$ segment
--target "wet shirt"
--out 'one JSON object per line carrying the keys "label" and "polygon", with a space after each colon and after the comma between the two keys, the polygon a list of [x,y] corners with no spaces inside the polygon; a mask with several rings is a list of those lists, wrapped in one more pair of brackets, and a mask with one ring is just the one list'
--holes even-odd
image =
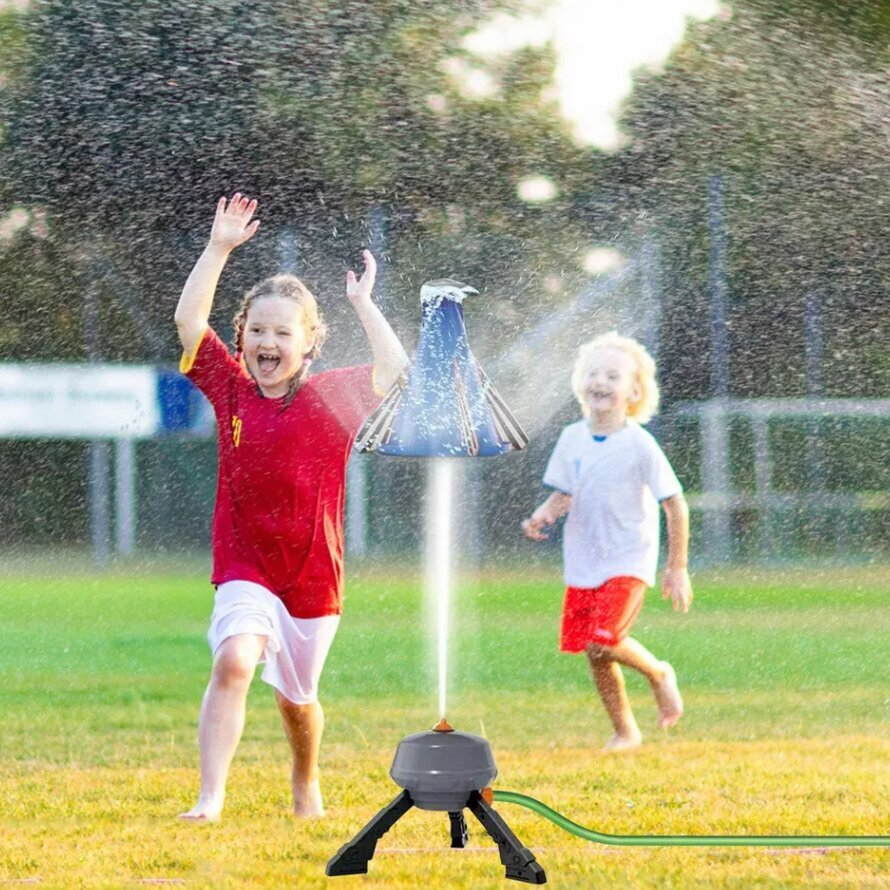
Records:
{"label": "wet shirt", "polygon": [[292,617],[311,618],[341,613],[343,584],[345,472],[353,440],[363,420],[379,401],[373,390],[371,366],[336,369],[309,377],[286,408],[283,399],[264,398],[254,380],[231,354],[213,330],[208,328],[192,354],[183,356],[181,369],[209,399],[217,418],[219,466],[212,532],[213,566],[211,580],[215,585],[238,579],[258,583],[281,598]]}
{"label": "wet shirt", "polygon": [[680,493],[682,488],[666,457],[653,437],[631,420],[620,430],[605,437],[592,435],[587,420],[567,426],[562,432],[545,471],[543,483],[573,497],[563,536],[564,573],[566,585],[594,589],[613,577],[626,576],[638,577],[652,587],[655,581],[659,543],[659,519],[658,502]]}

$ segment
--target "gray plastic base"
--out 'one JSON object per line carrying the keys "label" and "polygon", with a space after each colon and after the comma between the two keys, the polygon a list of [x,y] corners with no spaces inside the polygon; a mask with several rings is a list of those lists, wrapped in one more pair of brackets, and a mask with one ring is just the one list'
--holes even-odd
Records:
{"label": "gray plastic base", "polygon": [[457,811],[464,808],[471,792],[480,790],[491,785],[498,773],[489,744],[484,738],[469,733],[428,731],[409,735],[399,743],[390,772],[394,781],[410,793],[414,805],[421,809],[439,811]]}

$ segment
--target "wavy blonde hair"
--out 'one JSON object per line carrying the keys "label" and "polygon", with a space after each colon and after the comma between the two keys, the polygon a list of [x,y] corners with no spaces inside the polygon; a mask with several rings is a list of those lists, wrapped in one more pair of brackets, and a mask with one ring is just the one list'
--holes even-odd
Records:
{"label": "wavy blonde hair", "polygon": [[584,415],[588,416],[590,412],[582,393],[583,380],[589,366],[591,354],[599,349],[619,349],[631,357],[636,368],[636,382],[640,392],[640,398],[636,401],[628,404],[628,416],[641,424],[647,423],[657,412],[660,394],[655,375],[656,369],[655,362],[644,346],[634,339],[621,336],[615,330],[596,337],[581,346],[572,372],[572,389],[581,406]]}
{"label": "wavy blonde hair", "polygon": [[307,341],[312,342],[312,347],[305,355],[299,370],[291,378],[284,405],[289,405],[297,391],[308,376],[310,366],[313,359],[317,357],[327,333],[327,329],[319,311],[317,301],[305,284],[293,275],[280,274],[261,281],[246,293],[237,312],[233,319],[234,333],[234,348],[239,357],[243,354],[244,331],[249,310],[255,301],[267,297],[277,297],[294,300],[301,308],[301,325]]}

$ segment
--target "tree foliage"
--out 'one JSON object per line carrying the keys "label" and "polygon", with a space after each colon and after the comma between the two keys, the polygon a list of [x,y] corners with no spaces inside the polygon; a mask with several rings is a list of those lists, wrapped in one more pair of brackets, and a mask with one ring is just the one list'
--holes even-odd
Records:
{"label": "tree foliage", "polygon": [[[287,2],[120,0],[44,1],[18,15],[0,14],[0,218],[19,203],[30,210],[29,224],[0,245],[0,292],[22,320],[37,311],[59,329],[39,347],[16,333],[24,322],[7,325],[1,355],[78,357],[84,295],[98,279],[106,357],[137,358],[152,354],[147,331],[165,331],[167,355],[175,354],[169,311],[209,224],[209,209],[218,194],[239,188],[259,195],[265,233],[227,270],[218,323],[223,326],[235,295],[281,262],[281,232],[295,232],[299,267],[336,319],[342,271],[368,241],[385,246],[387,312],[415,330],[417,284],[434,273],[462,276],[495,297],[485,305],[491,324],[474,339],[518,337],[529,309],[564,298],[581,285],[577,252],[584,243],[616,240],[631,251],[642,231],[658,229],[664,314],[662,370],[668,396],[701,396],[709,391],[710,310],[707,182],[722,177],[728,238],[732,391],[740,396],[804,392],[803,304],[819,301],[825,335],[823,381],[827,392],[875,394],[890,386],[890,361],[886,360],[888,255],[885,248],[890,90],[886,77],[890,12],[882,0],[850,4],[832,0],[735,0],[715,19],[691,25],[661,72],[639,71],[621,118],[627,144],[612,156],[575,147],[548,93],[554,62],[551,48],[525,50],[485,63],[494,88],[488,97],[468,96],[448,66],[480,67],[461,40],[493,10],[519,8],[521,0]],[[518,200],[516,183],[529,174],[548,175],[559,189],[557,199],[536,207]]]}
{"label": "tree foliage", "polygon": [[598,176],[614,199],[613,213],[627,224],[643,216],[657,221],[663,250],[662,278],[667,301],[666,334],[671,366],[680,372],[668,378],[668,390],[677,396],[707,394],[710,309],[708,286],[710,234],[707,227],[707,184],[710,176],[721,176],[726,196],[724,221],[728,237],[732,390],[737,395],[787,395],[804,393],[804,306],[808,295],[820,302],[825,342],[822,382],[827,394],[880,394],[890,386],[890,366],[885,357],[890,307],[887,285],[890,268],[885,244],[888,225],[887,184],[890,179],[890,87],[886,77],[890,20],[887,3],[773,3],[762,0],[737,0],[723,16],[690,27],[662,73],[640,73],[622,118],[629,142],[620,154],[604,163]]}
{"label": "tree foliage", "polygon": [[[143,324],[168,327],[173,298],[205,234],[216,196],[239,188],[260,198],[265,237],[247,249],[232,283],[240,289],[278,263],[276,234],[287,228],[299,234],[300,270],[314,282],[340,281],[344,266],[368,240],[372,212],[387,220],[388,257],[401,276],[388,284],[405,297],[391,310],[416,316],[417,285],[432,274],[458,274],[504,298],[492,304],[494,315],[540,297],[542,279],[564,269],[570,286],[578,273],[565,233],[574,225],[571,200],[534,208],[517,199],[516,182],[529,174],[548,174],[567,192],[578,182],[583,153],[571,143],[554,104],[543,97],[553,69],[549,50],[526,50],[499,64],[497,95],[483,99],[467,97],[446,69],[445,60],[467,58],[460,41],[493,9],[512,9],[517,3],[470,0],[410,3],[403,0],[286,2],[121,0],[48,1],[32,5],[22,19],[25,37],[19,76],[3,90],[4,128],[3,158],[10,175],[5,200],[47,210],[51,240],[77,270],[63,299],[78,304],[96,267],[89,258],[97,253],[116,268],[116,277],[142,306]],[[131,319],[112,355],[132,357],[145,350]]]}

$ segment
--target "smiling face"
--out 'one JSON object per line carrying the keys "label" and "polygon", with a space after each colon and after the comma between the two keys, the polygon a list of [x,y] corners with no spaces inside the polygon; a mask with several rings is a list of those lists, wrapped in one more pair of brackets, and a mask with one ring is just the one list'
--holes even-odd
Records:
{"label": "smiling face", "polygon": [[305,357],[312,347],[304,328],[303,309],[298,303],[288,297],[266,296],[253,301],[248,309],[243,336],[243,355],[248,371],[257,382],[264,395],[270,399],[287,395],[290,379],[300,370]]}
{"label": "smiling face", "polygon": [[580,389],[583,401],[591,416],[610,414],[623,418],[627,415],[629,406],[640,400],[640,389],[637,378],[637,367],[632,356],[622,349],[605,347],[594,349],[588,354],[585,370],[580,381]]}

